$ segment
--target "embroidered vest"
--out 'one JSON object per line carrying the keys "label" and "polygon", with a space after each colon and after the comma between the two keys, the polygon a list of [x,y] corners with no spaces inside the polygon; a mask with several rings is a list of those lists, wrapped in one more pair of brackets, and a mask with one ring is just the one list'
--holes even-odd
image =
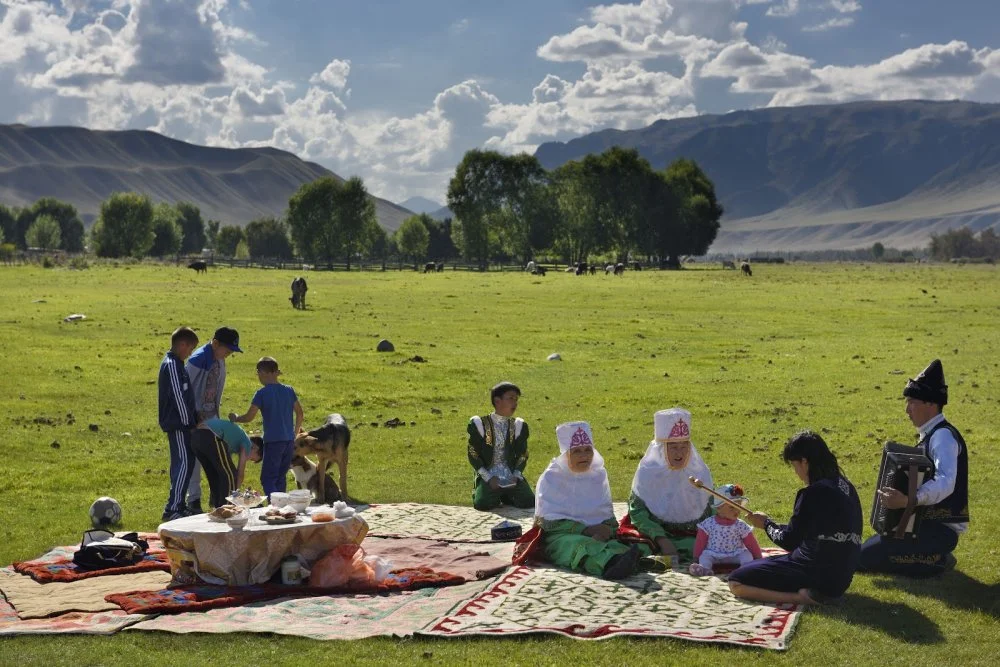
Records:
{"label": "embroidered vest", "polygon": [[[484,429],[484,440],[487,447],[494,448],[496,440],[496,433],[494,424],[492,418],[487,415],[481,418]],[[503,445],[505,456],[510,451],[514,441],[515,422],[512,418],[508,426],[507,435]]]}
{"label": "embroidered vest", "polygon": [[955,486],[952,494],[936,504],[927,508],[923,517],[923,521],[937,521],[943,523],[967,523],[970,519],[968,505],[968,463],[967,446],[960,432],[945,419],[930,431],[924,438],[919,441],[917,446],[923,448],[925,454],[930,458],[929,443],[932,436],[938,429],[947,428],[952,434],[959,446]]}

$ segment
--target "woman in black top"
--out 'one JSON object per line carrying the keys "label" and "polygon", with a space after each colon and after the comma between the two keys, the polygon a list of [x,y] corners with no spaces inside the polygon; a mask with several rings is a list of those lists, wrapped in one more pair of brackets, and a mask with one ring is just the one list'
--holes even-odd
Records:
{"label": "woman in black top", "polygon": [[762,602],[813,604],[840,597],[850,584],[859,561],[862,526],[862,510],[856,490],[839,469],[836,458],[819,435],[811,431],[804,431],[792,437],[785,446],[782,456],[807,486],[797,494],[792,517],[787,525],[779,525],[763,513],[754,513],[749,520],[754,526],[765,530],[771,540],[789,553],[752,562],[737,569],[729,575],[730,590],[738,597]]}

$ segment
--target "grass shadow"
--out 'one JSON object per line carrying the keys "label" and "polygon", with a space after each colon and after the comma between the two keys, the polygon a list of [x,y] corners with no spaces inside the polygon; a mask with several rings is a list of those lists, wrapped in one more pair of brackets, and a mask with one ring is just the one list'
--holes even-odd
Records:
{"label": "grass shadow", "polygon": [[902,591],[916,596],[936,598],[953,609],[985,613],[996,619],[1000,619],[1000,584],[986,584],[962,572],[954,570],[940,576],[923,579],[915,579],[903,577],[880,577],[872,579],[872,585],[878,589]]}
{"label": "grass shadow", "polygon": [[947,640],[936,623],[918,610],[901,603],[889,603],[856,593],[847,592],[844,596],[844,604],[837,606],[818,606],[810,608],[812,612],[856,626],[862,626],[879,631],[893,638],[913,644],[939,644]]}

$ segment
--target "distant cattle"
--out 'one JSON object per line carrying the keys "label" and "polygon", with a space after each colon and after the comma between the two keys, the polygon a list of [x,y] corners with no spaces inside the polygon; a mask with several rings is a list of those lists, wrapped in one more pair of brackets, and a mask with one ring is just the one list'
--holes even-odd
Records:
{"label": "distant cattle", "polygon": [[595,264],[590,264],[589,269],[589,274],[592,275],[596,275],[597,271],[597,265]]}
{"label": "distant cattle", "polygon": [[207,272],[207,263],[202,260],[197,260],[190,263],[187,268],[195,270],[197,274],[198,273]]}
{"label": "distant cattle", "polygon": [[433,262],[427,262],[424,266],[423,273],[434,272],[436,271],[436,264]]}
{"label": "distant cattle", "polygon": [[544,266],[536,265],[532,271],[532,275],[545,276],[547,271]]}
{"label": "distant cattle", "polygon": [[534,273],[536,266],[535,262],[533,260],[528,262],[525,268],[525,271],[530,273]]}
{"label": "distant cattle", "polygon": [[742,262],[740,268],[742,275],[749,277],[752,277],[752,271],[749,262]]}
{"label": "distant cattle", "polygon": [[437,263],[436,264],[436,272],[443,272],[444,270],[444,264],[443,262],[439,262]]}
{"label": "distant cattle", "polygon": [[576,266],[575,271],[575,275],[584,275],[587,271],[587,266],[588,266],[586,262],[579,262]]}
{"label": "distant cattle", "polygon": [[291,284],[291,295],[289,299],[293,307],[297,309],[306,309],[306,294],[308,287],[304,277],[296,277]]}
{"label": "distant cattle", "polygon": [[623,276],[625,269],[625,263],[617,263],[614,268],[614,274],[619,276]]}
{"label": "distant cattle", "polygon": [[736,268],[735,263],[732,261],[728,260],[724,260],[723,262],[722,260],[722,268],[725,269],[730,269],[735,270]]}
{"label": "distant cattle", "polygon": [[607,264],[605,267],[605,274],[608,275],[613,273],[615,269],[615,265],[611,264]]}

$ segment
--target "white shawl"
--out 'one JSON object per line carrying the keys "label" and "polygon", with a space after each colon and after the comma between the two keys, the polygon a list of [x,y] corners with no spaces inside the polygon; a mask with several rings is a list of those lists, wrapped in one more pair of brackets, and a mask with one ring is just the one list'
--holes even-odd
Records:
{"label": "white shawl", "polygon": [[709,470],[692,443],[691,448],[691,455],[685,468],[678,470],[671,469],[666,462],[663,450],[665,446],[653,440],[650,444],[636,471],[631,491],[643,501],[652,514],[665,523],[676,524],[692,522],[703,517],[709,498],[706,492],[691,485],[687,478],[691,476],[701,479],[708,488],[714,487]]}
{"label": "white shawl", "polygon": [[580,473],[572,472],[569,467],[568,454],[564,453],[552,460],[539,479],[536,488],[536,516],[546,520],[569,519],[583,524],[588,527],[596,525],[614,517],[610,488],[603,458],[595,449],[592,462],[588,471]]}

